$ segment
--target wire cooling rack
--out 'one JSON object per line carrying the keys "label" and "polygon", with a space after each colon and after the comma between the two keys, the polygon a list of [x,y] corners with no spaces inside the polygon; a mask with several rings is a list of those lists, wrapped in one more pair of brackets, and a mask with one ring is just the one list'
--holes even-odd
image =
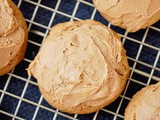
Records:
{"label": "wire cooling rack", "polygon": [[[147,85],[157,83],[160,79],[160,21],[144,30],[141,30],[135,33],[128,33],[124,30],[117,27],[113,26],[102,17],[96,9],[95,9],[91,0],[31,0],[13,0],[21,10],[24,15],[28,25],[29,35],[28,45],[25,57],[23,61],[18,65],[9,73],[5,75],[0,77],[0,120],[20,120],[24,119],[31,120],[74,120],[78,119],[83,120],[123,120],[124,116],[124,111],[128,103],[134,94],[139,90]],[[43,40],[47,35],[51,27],[52,26],[62,22],[76,20],[80,20],[82,19],[93,19],[101,22],[116,31],[122,37],[122,41],[127,52],[128,59],[131,71],[131,73],[124,91],[116,101],[103,109],[91,114],[86,115],[68,114],[62,112],[52,107],[45,101],[40,93],[35,79],[28,77],[26,69],[31,61],[33,60],[37,53],[40,47]]]}

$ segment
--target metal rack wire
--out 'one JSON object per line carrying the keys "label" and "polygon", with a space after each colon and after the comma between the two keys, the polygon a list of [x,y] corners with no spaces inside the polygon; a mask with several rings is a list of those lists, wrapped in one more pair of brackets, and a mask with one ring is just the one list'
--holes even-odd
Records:
{"label": "metal rack wire", "polygon": [[[128,33],[122,29],[111,25],[110,23],[103,19],[103,18],[94,7],[91,0],[34,0],[13,0],[21,10],[24,15],[26,20],[28,24],[29,38],[27,51],[24,60],[18,65],[9,73],[5,75],[0,77],[0,116],[3,120],[16,119],[21,120],[25,119],[40,120],[67,120],[69,119],[74,120],[78,119],[87,120],[120,120],[124,118],[124,110],[131,98],[133,94],[134,94],[143,87],[160,81],[160,21],[144,30],[141,30],[135,33]],[[77,115],[67,114],[53,108],[49,105],[46,102],[43,98],[38,89],[37,84],[35,79],[28,77],[25,70],[30,62],[31,62],[37,53],[40,46],[43,40],[47,36],[49,31],[52,26],[60,22],[78,20],[82,19],[93,19],[101,22],[118,32],[122,39],[125,48],[126,48],[131,71],[131,73],[124,91],[120,96],[115,102],[99,111],[88,115]],[[67,9],[70,11],[72,12],[68,12]]]}

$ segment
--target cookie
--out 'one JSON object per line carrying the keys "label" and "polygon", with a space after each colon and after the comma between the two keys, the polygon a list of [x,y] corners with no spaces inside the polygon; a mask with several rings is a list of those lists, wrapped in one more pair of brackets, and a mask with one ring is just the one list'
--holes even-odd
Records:
{"label": "cookie", "polygon": [[20,62],[23,58],[26,48],[28,36],[27,28],[26,23],[22,14],[15,4],[10,0],[0,0],[0,75],[2,75],[8,72]]}
{"label": "cookie", "polygon": [[125,120],[160,120],[160,81],[159,83],[152,85],[146,87],[141,90],[134,95],[130,102],[125,111]]}
{"label": "cookie", "polygon": [[135,32],[139,30],[139,29],[143,29],[159,20],[160,20],[160,0],[93,0],[93,2],[95,6],[104,18],[113,24],[113,25],[118,26],[125,29],[129,32]]}
{"label": "cookie", "polygon": [[98,22],[91,20],[83,20],[85,21],[68,22],[59,24],[55,26],[51,29],[50,33],[46,39],[45,39],[39,52],[35,58],[29,66],[28,71],[29,75],[33,75],[37,79],[40,91],[46,100],[50,104],[54,107],[66,112],[70,113],[85,114],[97,111],[98,110],[111,103],[120,95],[124,88],[129,74],[129,68],[125,50],[124,49],[119,36],[109,28]]}

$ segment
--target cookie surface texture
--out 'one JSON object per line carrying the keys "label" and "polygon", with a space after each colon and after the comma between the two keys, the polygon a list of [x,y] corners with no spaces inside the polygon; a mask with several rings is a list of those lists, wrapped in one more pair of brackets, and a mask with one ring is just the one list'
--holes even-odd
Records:
{"label": "cookie surface texture", "polygon": [[151,25],[157,21],[160,20],[160,0],[93,0],[93,2],[95,6],[104,18],[110,22],[114,25],[118,26],[125,29],[129,32],[135,32],[139,30],[140,29],[146,28],[147,26]]}
{"label": "cookie surface texture", "polygon": [[34,60],[29,66],[28,71],[29,74],[34,76],[38,81],[39,87],[41,92],[46,100],[53,106],[63,111],[70,113],[87,114],[98,110],[109,104],[115,100],[121,93],[124,88],[127,79],[129,74],[129,68],[127,60],[125,51],[118,35],[110,29],[98,22],[91,20],[83,20],[85,21],[70,22],[62,23],[57,25],[52,28],[48,37],[44,41],[40,50],[38,54]]}
{"label": "cookie surface texture", "polygon": [[2,75],[8,72],[14,67],[23,59],[27,44],[28,35],[27,28],[24,18],[22,14],[15,4],[12,1],[8,0],[0,0],[0,75]]}
{"label": "cookie surface texture", "polygon": [[130,102],[125,111],[125,120],[160,120],[160,81],[159,83],[152,85],[146,87],[141,90],[134,95]]}

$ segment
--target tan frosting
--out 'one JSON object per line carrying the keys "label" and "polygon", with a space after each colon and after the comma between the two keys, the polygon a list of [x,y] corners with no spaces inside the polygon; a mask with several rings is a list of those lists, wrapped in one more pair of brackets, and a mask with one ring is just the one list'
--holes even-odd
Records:
{"label": "tan frosting", "polygon": [[8,63],[18,54],[19,50],[21,47],[24,41],[25,34],[23,29],[22,28],[22,27],[18,22],[15,16],[14,15],[12,8],[9,5],[7,1],[8,0],[0,0],[0,68],[6,67]]}
{"label": "tan frosting", "polygon": [[127,108],[126,110],[125,117],[126,120],[160,120],[160,83],[156,83],[158,84],[152,85],[143,89],[136,94],[131,101],[131,102]]}
{"label": "tan frosting", "polygon": [[[101,105],[104,101],[104,99],[109,101],[122,91],[122,87],[126,81],[126,77],[129,72],[129,68],[125,58],[121,55],[124,51],[120,40],[116,37],[114,35],[111,30],[107,28],[101,24],[94,21],[87,20],[80,22],[70,22],[58,25],[51,30],[50,34],[44,42],[40,51],[33,62],[30,65],[28,69],[29,73],[33,75],[37,78],[40,88],[44,89],[45,92],[51,92],[53,97],[52,101],[56,100],[60,102],[60,104],[70,106],[70,107],[77,106],[88,101],[88,105],[95,106]],[[126,64],[120,65],[124,58]],[[92,100],[100,100],[96,102],[92,105]],[[123,70],[126,69],[126,71]]]}
{"label": "tan frosting", "polygon": [[152,24],[160,19],[160,0],[93,0],[95,5],[102,15],[113,24],[125,28],[130,32],[133,32]]}

